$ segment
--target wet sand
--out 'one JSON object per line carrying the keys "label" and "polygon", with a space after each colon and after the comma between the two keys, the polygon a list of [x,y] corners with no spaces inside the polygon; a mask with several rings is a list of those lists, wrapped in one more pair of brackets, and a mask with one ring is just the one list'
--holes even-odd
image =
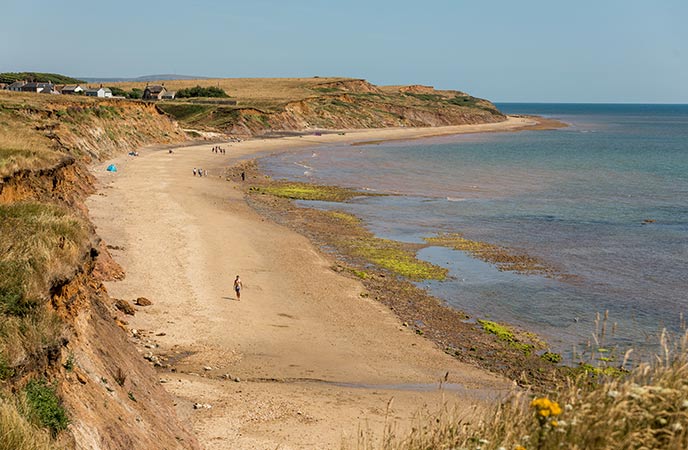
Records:
{"label": "wet sand", "polygon": [[[489,131],[511,131],[536,124],[532,118],[512,118],[504,123],[440,128],[367,130],[319,136],[281,138],[220,145],[227,149],[226,155],[211,153],[212,144],[176,148],[171,155],[166,149],[140,149],[140,157],[122,157],[93,168],[102,186],[87,204],[99,235],[111,246],[114,259],[127,271],[125,280],[106,284],[112,297],[131,300],[144,295],[154,304],[140,309],[127,325],[140,337],[132,337],[143,355],[149,352],[168,360],[159,375],[167,390],[177,397],[180,416],[189,420],[203,445],[209,449],[244,448],[340,448],[343,442],[355,443],[360,430],[369,430],[380,439],[385,426],[396,422],[398,431],[410,427],[417,412],[436,411],[449,404],[471,415],[473,405],[485,405],[512,389],[512,382],[452,358],[430,341],[405,328],[384,305],[360,295],[365,289],[360,282],[332,271],[332,261],[316,249],[306,238],[257,214],[246,203],[240,186],[223,178],[224,168],[263,152],[325,143],[417,138],[435,135]],[[241,275],[244,286],[241,301],[235,300],[231,285],[236,274]],[[192,176],[193,166],[209,170],[209,176],[202,178]],[[116,174],[106,172],[104,167],[113,162],[119,166]],[[447,373],[448,389],[436,389]],[[212,408],[193,409],[193,403],[208,404]]]}

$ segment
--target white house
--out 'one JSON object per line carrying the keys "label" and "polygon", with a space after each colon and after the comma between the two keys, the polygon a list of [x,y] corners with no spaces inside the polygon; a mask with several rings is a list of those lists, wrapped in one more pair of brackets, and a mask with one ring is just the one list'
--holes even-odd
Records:
{"label": "white house", "polygon": [[86,96],[96,97],[103,98],[110,98],[112,97],[112,93],[110,89],[109,88],[105,88],[101,86],[101,87],[97,88],[87,89],[84,92]]}

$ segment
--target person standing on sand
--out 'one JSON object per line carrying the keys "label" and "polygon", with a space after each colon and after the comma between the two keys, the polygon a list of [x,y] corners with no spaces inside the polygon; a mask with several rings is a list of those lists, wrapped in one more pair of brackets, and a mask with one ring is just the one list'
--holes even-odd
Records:
{"label": "person standing on sand", "polygon": [[239,275],[237,275],[234,281],[234,289],[236,294],[237,300],[240,300],[240,293],[243,286],[240,278]]}

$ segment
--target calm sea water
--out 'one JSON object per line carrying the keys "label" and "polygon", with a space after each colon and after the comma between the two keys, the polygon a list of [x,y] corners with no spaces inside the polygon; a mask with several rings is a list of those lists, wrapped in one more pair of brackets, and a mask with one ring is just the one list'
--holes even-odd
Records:
{"label": "calm sea water", "polygon": [[[661,328],[678,333],[682,315],[688,307],[688,105],[499,104],[505,113],[537,114],[560,119],[571,126],[561,130],[466,135],[365,146],[331,146],[268,157],[261,164],[272,176],[368,189],[399,195],[359,199],[345,205],[316,204],[312,206],[347,210],[363,218],[368,227],[379,236],[416,243],[439,232],[462,232],[467,237],[517,249],[545,260],[576,279],[565,281],[502,272],[459,251],[437,248],[422,250],[420,257],[450,268],[451,281],[423,283],[432,293],[474,316],[516,324],[544,335],[555,349],[570,357],[573,347],[580,349],[592,338],[594,313],[609,310],[610,324],[617,323],[615,334],[607,339],[608,344],[635,348],[637,353],[651,351]],[[645,218],[655,222],[643,225]]]}

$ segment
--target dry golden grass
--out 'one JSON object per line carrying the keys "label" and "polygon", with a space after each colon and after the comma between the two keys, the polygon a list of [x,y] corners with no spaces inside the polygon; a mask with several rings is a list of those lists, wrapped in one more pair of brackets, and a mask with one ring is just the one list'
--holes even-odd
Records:
{"label": "dry golden grass", "polygon": [[57,206],[34,203],[0,205],[0,357],[11,370],[28,365],[47,348],[53,346],[63,331],[62,324],[46,306],[48,289],[55,280],[65,278],[73,272],[88,250],[88,229],[85,223],[65,209]]}
{"label": "dry golden grass", "polygon": [[58,153],[47,149],[52,145],[49,139],[43,134],[36,132],[36,124],[27,113],[18,113],[20,105],[25,105],[29,111],[43,108],[43,98],[34,94],[37,99],[31,97],[27,94],[1,93],[0,98],[1,105],[0,112],[0,178],[10,175],[18,170],[29,169],[38,169],[52,166],[63,157]]}
{"label": "dry golden grass", "polygon": [[312,90],[319,85],[336,81],[348,80],[345,78],[224,78],[222,79],[180,80],[173,80],[150,82],[129,82],[111,83],[107,86],[113,86],[128,90],[135,88],[144,89],[147,84],[163,84],[169,90],[175,91],[196,86],[208,87],[213,86],[221,88],[232,98],[240,101],[247,101],[266,100],[278,102],[284,102],[298,100],[314,95],[318,92]]}
{"label": "dry golden grass", "polygon": [[60,161],[64,157],[58,153],[47,150],[39,150],[41,147],[34,147],[34,149],[30,149],[18,147],[5,147],[6,142],[0,134],[0,178],[8,176],[21,170],[35,170],[50,167]]}
{"label": "dry golden grass", "polygon": [[18,409],[14,403],[0,397],[0,450],[54,450],[56,447],[50,438],[49,433],[34,426],[19,413]]}
{"label": "dry golden grass", "polygon": [[551,450],[560,449],[585,450],[659,449],[676,450],[688,448],[688,335],[684,335],[676,347],[670,350],[664,339],[664,352],[651,363],[641,365],[624,378],[612,377],[593,383],[585,375],[567,381],[547,397],[537,397],[527,393],[521,393],[500,404],[493,410],[483,414],[475,414],[467,421],[465,411],[439,414],[426,418],[406,436],[397,436],[389,432],[378,444],[369,439],[359,442],[358,448],[370,449],[374,448],[407,450],[434,449],[487,449]]}

